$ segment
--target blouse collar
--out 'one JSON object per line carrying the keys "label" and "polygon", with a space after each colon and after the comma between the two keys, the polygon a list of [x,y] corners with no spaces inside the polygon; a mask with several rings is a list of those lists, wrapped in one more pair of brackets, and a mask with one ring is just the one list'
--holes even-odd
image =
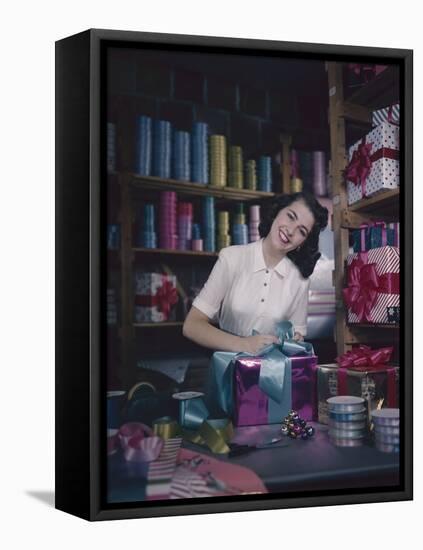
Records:
{"label": "blouse collar", "polygon": [[[267,269],[264,258],[262,246],[263,244],[263,238],[262,238],[254,243],[254,255],[253,272]],[[291,260],[285,255],[280,261],[273,269],[277,272],[282,276],[287,276],[290,268]]]}

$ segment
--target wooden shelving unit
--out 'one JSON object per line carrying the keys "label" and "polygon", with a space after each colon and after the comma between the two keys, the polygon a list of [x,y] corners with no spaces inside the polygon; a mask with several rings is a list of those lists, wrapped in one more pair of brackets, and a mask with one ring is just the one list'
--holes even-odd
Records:
{"label": "wooden shelving unit", "polygon": [[[370,124],[372,111],[390,104],[398,99],[394,88],[399,79],[395,67],[389,67],[366,85],[344,98],[343,64],[334,62],[327,62],[329,90],[329,116],[331,147],[331,173],[333,189],[333,223],[335,247],[335,263],[334,282],[336,294],[336,339],[338,356],[350,349],[353,344],[371,342],[389,342],[397,344],[399,337],[398,326],[387,324],[348,324],[342,294],[345,278],[344,270],[349,249],[348,230],[368,221],[380,219],[390,222],[399,221],[400,189],[386,191],[364,199],[352,205],[348,205],[346,188],[343,176],[343,172],[348,162],[346,135],[346,127],[349,123],[366,126]],[[363,130],[363,136],[367,131]]]}

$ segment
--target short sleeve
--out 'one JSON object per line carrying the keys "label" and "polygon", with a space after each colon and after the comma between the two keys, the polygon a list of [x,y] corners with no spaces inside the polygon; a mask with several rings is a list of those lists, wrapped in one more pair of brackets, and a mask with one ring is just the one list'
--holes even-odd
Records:
{"label": "short sleeve", "polygon": [[201,311],[211,319],[215,318],[221,306],[223,300],[230,287],[231,275],[231,265],[227,249],[222,249],[216,262],[205,284],[200,292],[194,300],[192,305]]}
{"label": "short sleeve", "polygon": [[305,336],[307,332],[307,325],[308,307],[309,295],[310,279],[306,279],[300,288],[298,293],[297,298],[293,307],[293,312],[290,319],[294,327],[294,331],[299,333],[303,336]]}

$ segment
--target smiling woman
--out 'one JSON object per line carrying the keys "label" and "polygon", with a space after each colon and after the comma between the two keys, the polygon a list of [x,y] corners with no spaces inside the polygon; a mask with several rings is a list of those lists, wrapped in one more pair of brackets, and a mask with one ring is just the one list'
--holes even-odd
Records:
{"label": "smiling woman", "polygon": [[[295,330],[295,339],[302,340],[306,332],[309,279],[320,256],[318,249],[319,234],[327,226],[328,212],[314,197],[304,193],[280,196],[271,206],[268,214],[259,227],[261,240],[245,245],[230,246],[221,250],[219,257],[206,283],[194,302],[184,324],[183,331],[184,335],[199,344],[216,350],[255,353],[269,343],[276,343],[275,326],[283,320],[291,321]],[[260,333],[252,336],[253,330]]]}

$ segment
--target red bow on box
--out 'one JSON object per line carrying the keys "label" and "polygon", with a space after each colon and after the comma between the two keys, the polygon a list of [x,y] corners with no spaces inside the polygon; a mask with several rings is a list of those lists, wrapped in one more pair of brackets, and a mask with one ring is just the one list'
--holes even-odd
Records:
{"label": "red bow on box", "polygon": [[372,162],[370,154],[372,149],[373,143],[365,143],[365,139],[364,137],[357,150],[354,151],[351,159],[344,172],[344,176],[347,180],[352,182],[356,185],[361,185],[363,196],[365,196],[365,186],[367,178],[371,170]]}
{"label": "red bow on box", "polygon": [[343,294],[344,300],[349,309],[358,316],[360,322],[366,321],[372,322],[371,311],[375,304],[377,299],[378,293],[395,294],[399,294],[399,273],[388,273],[378,276],[375,263],[368,264],[368,252],[362,252],[358,254],[358,258],[354,259],[348,268],[348,287],[343,289]]}
{"label": "red bow on box", "polygon": [[136,295],[135,300],[136,305],[147,307],[157,306],[159,311],[163,312],[165,319],[169,319],[170,310],[173,305],[177,303],[178,299],[176,288],[169,281],[165,281],[161,287],[157,291],[156,295],[152,296],[151,295],[145,296]]}
{"label": "red bow on box", "polygon": [[386,371],[387,375],[387,389],[386,402],[389,407],[396,407],[397,402],[396,389],[396,372],[395,368],[389,368],[387,364],[391,357],[393,351],[393,347],[386,347],[372,350],[369,346],[361,345],[351,350],[336,358],[336,362],[341,366],[338,370],[338,395],[348,395],[348,390],[347,381],[348,369],[361,372],[366,371]]}
{"label": "red bow on box", "polygon": [[343,368],[348,368],[369,367],[373,368],[387,363],[390,359],[393,351],[393,347],[386,347],[372,350],[369,346],[361,345],[351,350],[336,358],[336,362]]}

